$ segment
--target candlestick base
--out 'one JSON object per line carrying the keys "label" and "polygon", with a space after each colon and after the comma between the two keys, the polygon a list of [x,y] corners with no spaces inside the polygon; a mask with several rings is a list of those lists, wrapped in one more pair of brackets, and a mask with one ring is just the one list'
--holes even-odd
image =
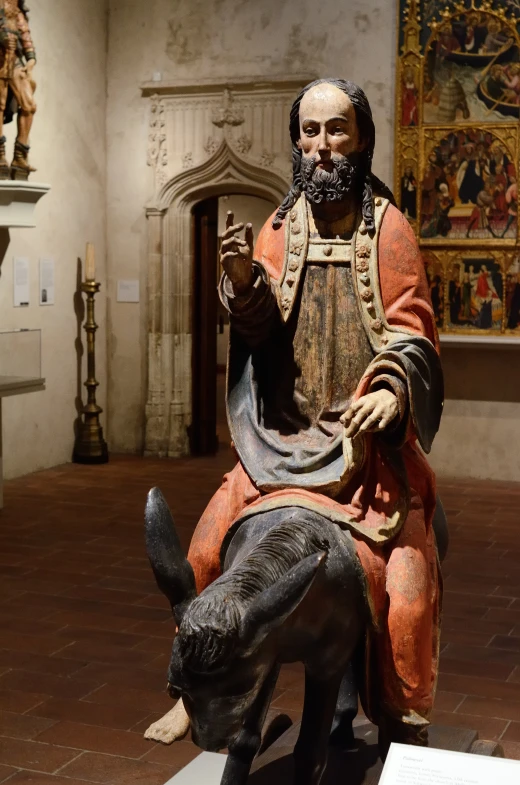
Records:
{"label": "candlestick base", "polygon": [[84,411],[85,419],[81,424],[77,439],[74,447],[73,456],[73,462],[83,464],[103,464],[109,461],[108,447],[103,437],[103,430],[98,421],[98,412],[93,416]]}

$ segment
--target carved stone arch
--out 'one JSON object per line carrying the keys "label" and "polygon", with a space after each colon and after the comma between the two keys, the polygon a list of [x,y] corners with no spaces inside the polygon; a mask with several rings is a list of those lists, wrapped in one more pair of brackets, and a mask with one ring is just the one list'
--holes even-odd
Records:
{"label": "carved stone arch", "polygon": [[191,423],[192,361],[192,273],[193,259],[192,210],[197,203],[208,198],[230,194],[241,194],[263,198],[279,205],[290,187],[290,177],[274,168],[260,165],[239,155],[225,138],[214,154],[204,162],[176,174],[161,187],[151,205],[147,208],[148,228],[148,389],[146,408],[145,455],[177,457],[189,454],[188,428]]}
{"label": "carved stone arch", "polygon": [[159,210],[169,209],[174,205],[180,207],[185,204],[191,206],[202,199],[229,193],[230,188],[238,189],[234,192],[266,198],[272,201],[281,202],[287,192],[289,185],[288,179],[284,174],[273,169],[260,166],[239,156],[225,138],[213,156],[203,163],[181,172],[164,185],[159,192],[156,205]]}

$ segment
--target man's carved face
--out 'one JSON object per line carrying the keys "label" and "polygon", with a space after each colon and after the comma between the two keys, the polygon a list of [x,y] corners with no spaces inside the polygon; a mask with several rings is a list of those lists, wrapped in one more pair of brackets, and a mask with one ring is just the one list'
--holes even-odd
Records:
{"label": "man's carved face", "polygon": [[303,97],[300,107],[300,138],[297,144],[302,153],[301,169],[302,189],[311,203],[343,200],[351,194],[358,174],[358,154],[365,148],[365,142],[360,139],[354,106],[349,98],[343,91],[331,84],[322,83],[309,90]]}
{"label": "man's carved face", "polygon": [[346,156],[354,152],[361,152],[365,146],[359,137],[354,107],[348,96],[341,90],[333,85],[325,83],[311,88],[303,97],[300,107],[300,137],[298,144],[304,158],[316,157],[317,167],[328,171],[332,171],[331,156]]}

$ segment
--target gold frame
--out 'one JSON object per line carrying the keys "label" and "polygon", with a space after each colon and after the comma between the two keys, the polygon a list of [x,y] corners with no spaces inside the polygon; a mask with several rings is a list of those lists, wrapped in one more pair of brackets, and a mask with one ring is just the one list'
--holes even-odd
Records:
{"label": "gold frame", "polygon": [[[422,138],[419,149],[420,157],[420,162],[418,174],[418,195],[417,218],[415,230],[420,246],[424,247],[439,246],[444,247],[448,242],[450,246],[461,247],[501,247],[516,248],[518,240],[514,238],[500,239],[496,238],[464,239],[427,238],[420,236],[420,226],[422,215],[422,194],[420,186],[424,179],[426,164],[429,155],[435,145],[455,130],[460,131],[470,129],[491,134],[496,138],[500,140],[513,159],[517,164],[520,145],[520,123],[515,124],[505,123],[501,125],[479,126],[475,124],[464,124],[460,123],[455,126],[446,126],[428,125],[422,128]],[[520,235],[520,225],[519,218],[517,215],[517,239]]]}
{"label": "gold frame", "polygon": [[[482,119],[457,121],[450,123],[437,124],[424,122],[424,99],[426,58],[433,41],[443,26],[464,14],[479,13],[494,17],[502,26],[506,26],[513,32],[515,41],[520,52],[520,10],[507,7],[507,0],[502,0],[504,7],[494,9],[492,0],[450,0],[436,3],[432,13],[431,2],[428,26],[431,32],[426,37],[421,17],[427,0],[397,0],[397,63],[396,76],[394,177],[396,201],[401,209],[401,186],[406,167],[411,165],[416,182],[415,205],[416,218],[407,216],[425,259],[425,266],[433,259],[443,272],[444,298],[443,324],[438,326],[441,333],[464,334],[477,337],[483,335],[520,335],[520,326],[514,330],[507,330],[506,297],[506,275],[511,266],[520,261],[520,213],[516,221],[516,238],[469,238],[421,237],[423,209],[422,185],[425,175],[429,154],[438,142],[450,134],[472,129],[478,132],[489,133],[498,139],[518,172],[520,153],[520,121],[505,116],[503,121],[491,117],[489,123]],[[453,326],[449,320],[449,274],[454,263],[463,259],[491,257],[502,269],[503,302],[501,330]],[[408,69],[412,69],[417,101],[416,125],[402,125],[404,82]]]}
{"label": "gold frame", "polygon": [[[489,247],[515,247],[520,239],[520,213],[517,218],[517,238],[463,239],[425,238],[420,235],[422,208],[422,183],[428,158],[427,144],[433,145],[433,139],[440,140],[451,132],[469,129],[491,134],[501,140],[517,165],[519,160],[520,144],[520,121],[510,121],[482,123],[481,121],[440,124],[425,123],[423,118],[424,106],[424,82],[425,56],[440,28],[462,14],[474,11],[495,17],[500,23],[508,26],[515,35],[517,45],[520,51],[520,36],[511,18],[507,17],[505,9],[492,9],[490,0],[470,0],[470,6],[461,0],[453,5],[452,10],[445,8],[440,14],[440,20],[433,20],[429,25],[431,32],[423,51],[420,42],[422,0],[406,0],[404,14],[401,20],[401,0],[397,0],[398,5],[397,22],[397,63],[395,113],[395,140],[394,179],[397,204],[401,208],[401,183],[406,163],[413,162],[417,182],[416,205],[417,219],[409,219],[420,246],[447,245],[466,247],[484,246]],[[414,126],[401,126],[403,94],[402,86],[405,70],[411,68],[415,72],[417,89],[418,124]],[[403,46],[399,46],[401,29],[404,36]]]}
{"label": "gold frame", "polygon": [[[520,325],[515,329],[508,329],[506,325],[508,317],[507,308],[507,274],[519,259],[519,255],[514,249],[506,250],[483,247],[479,249],[473,248],[442,249],[438,247],[424,248],[424,255],[425,267],[429,267],[432,260],[442,271],[443,295],[443,324],[438,326],[439,332],[456,335],[469,335],[477,337],[482,335],[493,336],[520,336]],[[455,264],[461,265],[470,259],[481,260],[488,258],[494,261],[500,268],[502,281],[502,316],[500,329],[493,328],[489,329],[473,328],[463,324],[459,326],[451,324],[449,318],[450,309],[449,294],[449,287],[451,271]]]}

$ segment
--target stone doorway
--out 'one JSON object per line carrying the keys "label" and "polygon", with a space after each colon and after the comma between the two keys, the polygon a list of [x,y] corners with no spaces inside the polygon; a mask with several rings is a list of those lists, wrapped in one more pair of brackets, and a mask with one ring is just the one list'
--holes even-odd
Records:
{"label": "stone doorway", "polygon": [[148,229],[147,269],[148,273],[148,373],[145,419],[145,455],[179,457],[190,454],[194,415],[193,364],[194,319],[194,216],[201,202],[221,198],[256,197],[275,205],[281,204],[291,182],[291,149],[287,126],[291,104],[300,88],[311,80],[310,75],[287,78],[273,78],[268,81],[244,78],[231,83],[207,82],[196,84],[153,84],[143,86],[143,94],[150,97],[150,123],[148,161],[153,170],[154,194],[146,210]]}

